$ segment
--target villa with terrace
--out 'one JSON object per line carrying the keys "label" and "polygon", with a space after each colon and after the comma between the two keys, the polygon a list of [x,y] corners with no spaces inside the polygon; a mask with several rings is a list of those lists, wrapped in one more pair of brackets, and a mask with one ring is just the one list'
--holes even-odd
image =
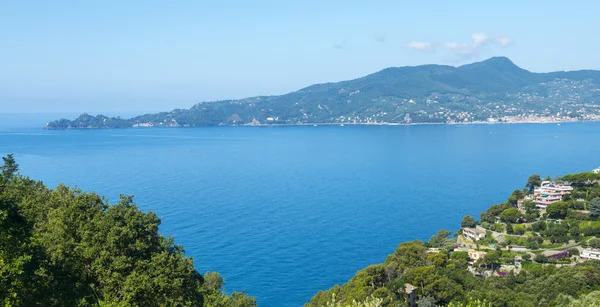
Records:
{"label": "villa with terrace", "polygon": [[485,238],[486,233],[485,229],[475,228],[463,228],[463,235],[468,238],[472,240],[474,242],[479,240]]}
{"label": "villa with terrace", "polygon": [[548,181],[543,181],[540,187],[535,189],[534,192],[535,202],[538,208],[544,209],[550,204],[561,201],[563,196],[572,193],[573,189],[570,185],[559,183],[555,183]]}
{"label": "villa with terrace", "polygon": [[472,250],[468,250],[469,264],[472,265],[478,260],[484,258],[487,253],[488,252]]}

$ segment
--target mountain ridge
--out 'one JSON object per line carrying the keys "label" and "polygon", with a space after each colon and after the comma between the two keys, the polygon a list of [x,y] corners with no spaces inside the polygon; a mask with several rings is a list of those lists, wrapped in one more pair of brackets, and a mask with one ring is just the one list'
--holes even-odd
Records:
{"label": "mountain ridge", "polygon": [[46,129],[113,128],[138,127],[178,127],[260,125],[285,125],[331,123],[367,124],[454,123],[458,122],[505,121],[539,118],[547,118],[551,120],[595,120],[600,114],[600,71],[588,70],[535,73],[519,67],[506,57],[493,57],[483,61],[457,66],[430,64],[416,66],[390,67],[356,79],[311,85],[283,95],[259,96],[245,98],[197,103],[190,108],[137,116],[129,119],[83,114],[74,121],[63,119],[47,123]]}

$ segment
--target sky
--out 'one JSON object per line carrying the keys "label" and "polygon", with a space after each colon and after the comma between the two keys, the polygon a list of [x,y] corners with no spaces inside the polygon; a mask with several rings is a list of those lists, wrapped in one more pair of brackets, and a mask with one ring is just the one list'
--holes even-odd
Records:
{"label": "sky", "polygon": [[74,1],[0,1],[0,113],[43,113],[56,112],[125,113],[167,111],[176,108],[188,108],[198,102],[287,93],[316,83],[333,82],[357,78],[393,66],[432,64],[458,65],[484,60],[493,56],[506,56],[521,67],[534,72],[545,72],[559,70],[600,69],[600,42],[598,38],[600,1],[382,1],[324,0],[282,1],[208,1]]}

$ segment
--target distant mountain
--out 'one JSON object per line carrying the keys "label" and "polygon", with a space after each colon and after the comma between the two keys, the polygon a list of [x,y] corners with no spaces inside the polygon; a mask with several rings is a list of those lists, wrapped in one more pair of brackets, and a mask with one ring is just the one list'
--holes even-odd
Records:
{"label": "distant mountain", "polygon": [[410,67],[392,67],[354,80],[313,85],[288,94],[277,96],[261,96],[242,99],[199,103],[188,109],[178,109],[168,112],[142,115],[128,119],[83,115],[74,120],[61,119],[47,124],[45,129],[112,128],[137,127],[143,126],[182,127],[208,126],[340,123],[372,124],[391,123],[403,124],[414,123],[447,123],[493,121],[555,121],[600,119],[600,71],[588,70],[565,72],[533,73],[517,66],[506,57],[495,57],[487,60],[457,67],[441,65],[426,65]]}

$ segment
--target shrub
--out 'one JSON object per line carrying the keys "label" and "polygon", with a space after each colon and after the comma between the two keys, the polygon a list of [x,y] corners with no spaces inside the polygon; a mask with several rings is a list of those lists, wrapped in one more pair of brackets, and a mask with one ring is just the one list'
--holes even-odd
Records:
{"label": "shrub", "polygon": [[542,263],[547,263],[549,261],[547,257],[546,256],[542,254],[537,254],[535,258],[535,262]]}
{"label": "shrub", "polygon": [[569,256],[576,256],[580,255],[579,249],[575,248],[569,248],[568,250]]}

